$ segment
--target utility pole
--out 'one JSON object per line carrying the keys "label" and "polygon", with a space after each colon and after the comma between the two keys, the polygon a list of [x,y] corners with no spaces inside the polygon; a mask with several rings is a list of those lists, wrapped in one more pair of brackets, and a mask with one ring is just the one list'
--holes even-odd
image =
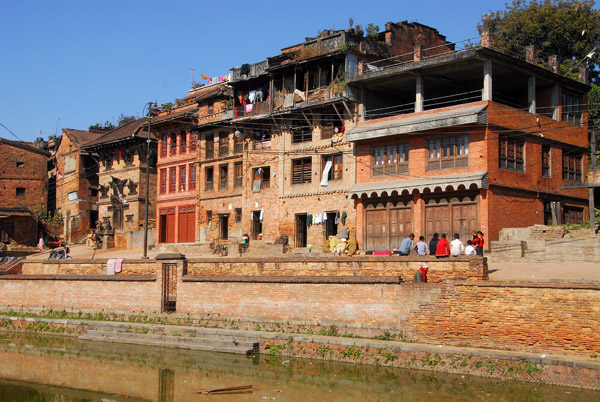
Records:
{"label": "utility pole", "polygon": [[146,178],[145,201],[145,211],[144,230],[143,259],[147,259],[148,243],[148,220],[149,198],[149,189],[150,185],[149,180],[149,176],[151,153],[151,122],[152,118],[158,115],[158,110],[157,105],[155,100],[154,103],[148,102],[147,106],[148,112],[147,110],[148,128],[146,145]]}
{"label": "utility pole", "polygon": [[194,86],[194,73],[195,69],[191,68],[188,69],[191,70],[192,84],[192,89]]}

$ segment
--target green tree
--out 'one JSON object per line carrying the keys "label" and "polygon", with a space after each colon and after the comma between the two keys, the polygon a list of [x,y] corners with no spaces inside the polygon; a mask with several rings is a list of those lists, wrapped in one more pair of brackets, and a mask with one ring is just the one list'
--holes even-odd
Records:
{"label": "green tree", "polygon": [[561,71],[565,73],[575,69],[580,62],[587,66],[590,80],[597,83],[599,79],[599,50],[592,57],[587,57],[600,43],[600,10],[594,8],[595,4],[594,0],[543,0],[537,1],[513,0],[512,4],[506,4],[506,10],[493,12],[484,17],[478,27],[480,32],[484,25],[489,24],[494,33],[495,46],[498,50],[517,55],[525,55],[525,46],[534,45],[541,59],[546,59],[552,55],[558,55],[561,61]]}
{"label": "green tree", "polygon": [[[596,153],[598,154],[599,149],[600,145],[600,86],[593,83],[591,89],[588,93],[588,123],[590,128],[594,131],[596,139]],[[597,157],[597,166],[599,161]]]}

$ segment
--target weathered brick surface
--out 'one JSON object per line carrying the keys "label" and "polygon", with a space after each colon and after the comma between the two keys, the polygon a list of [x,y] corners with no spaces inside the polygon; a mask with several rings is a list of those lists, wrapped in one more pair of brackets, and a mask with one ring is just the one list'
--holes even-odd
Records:
{"label": "weathered brick surface", "polygon": [[[73,260],[55,260],[27,261],[23,263],[22,270],[22,275],[101,275],[106,274],[107,268],[107,259],[86,260],[71,259]],[[115,274],[119,276],[152,275],[156,275],[156,263],[151,260],[124,260],[122,264],[122,272]]]}
{"label": "weathered brick surface", "polygon": [[[399,261],[373,262],[366,258],[355,261],[341,259],[328,261],[308,258],[287,264],[283,261],[243,259],[224,262],[193,260],[187,261],[188,276],[183,277],[184,261],[177,261],[177,288],[177,314],[221,320],[240,320],[252,323],[284,323],[311,326],[337,326],[341,330],[365,335],[387,331],[403,334],[405,339],[430,343],[467,344],[471,346],[519,350],[565,352],[588,355],[600,352],[600,286],[591,282],[513,282],[457,281],[421,284],[404,283],[395,284],[386,279],[404,274],[406,267],[419,262],[407,260],[404,267]],[[97,272],[99,265],[81,266],[79,275],[60,264],[23,268],[40,274],[30,276],[12,275],[0,277],[0,305],[7,307],[43,308],[122,312],[160,312],[163,278],[160,260],[156,266],[156,281],[153,277],[115,276],[93,275],[86,272]],[[430,279],[434,282],[465,267],[465,261],[456,261],[456,267],[443,267],[444,262],[430,261]],[[357,278],[364,277],[365,281],[343,280],[348,277]],[[132,267],[146,267],[142,262]]]}
{"label": "weathered brick surface", "polygon": [[190,259],[188,263],[188,275],[193,276],[331,276],[401,276],[405,282],[411,282],[414,274],[425,262],[430,266],[428,277],[430,282],[436,282],[452,280],[478,280],[487,279],[487,261],[480,258],[465,257],[440,260],[433,258],[420,259],[411,257],[377,257],[329,258],[305,258],[292,257],[288,258],[262,258],[258,259],[250,258],[221,260],[215,259]]}

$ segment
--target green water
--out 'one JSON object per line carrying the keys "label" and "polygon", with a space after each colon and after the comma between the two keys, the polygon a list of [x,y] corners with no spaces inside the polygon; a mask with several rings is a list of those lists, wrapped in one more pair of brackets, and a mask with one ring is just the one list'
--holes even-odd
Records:
{"label": "green water", "polygon": [[[375,401],[600,401],[600,392],[570,388],[441,373],[268,356],[253,357],[152,347],[83,341],[75,339],[18,335],[0,332],[0,402],[9,401],[162,401]],[[253,391],[227,395],[202,395],[197,391],[251,384]]]}

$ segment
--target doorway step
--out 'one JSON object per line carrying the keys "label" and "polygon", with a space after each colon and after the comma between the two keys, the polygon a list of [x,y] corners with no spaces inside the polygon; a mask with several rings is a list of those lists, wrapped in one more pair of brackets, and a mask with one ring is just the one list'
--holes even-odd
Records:
{"label": "doorway step", "polygon": [[150,324],[116,323],[97,323],[93,328],[87,330],[78,338],[82,340],[101,341],[177,348],[247,355],[258,354],[260,350],[260,344],[259,340],[238,331],[209,328],[195,328],[176,326],[169,326]]}

